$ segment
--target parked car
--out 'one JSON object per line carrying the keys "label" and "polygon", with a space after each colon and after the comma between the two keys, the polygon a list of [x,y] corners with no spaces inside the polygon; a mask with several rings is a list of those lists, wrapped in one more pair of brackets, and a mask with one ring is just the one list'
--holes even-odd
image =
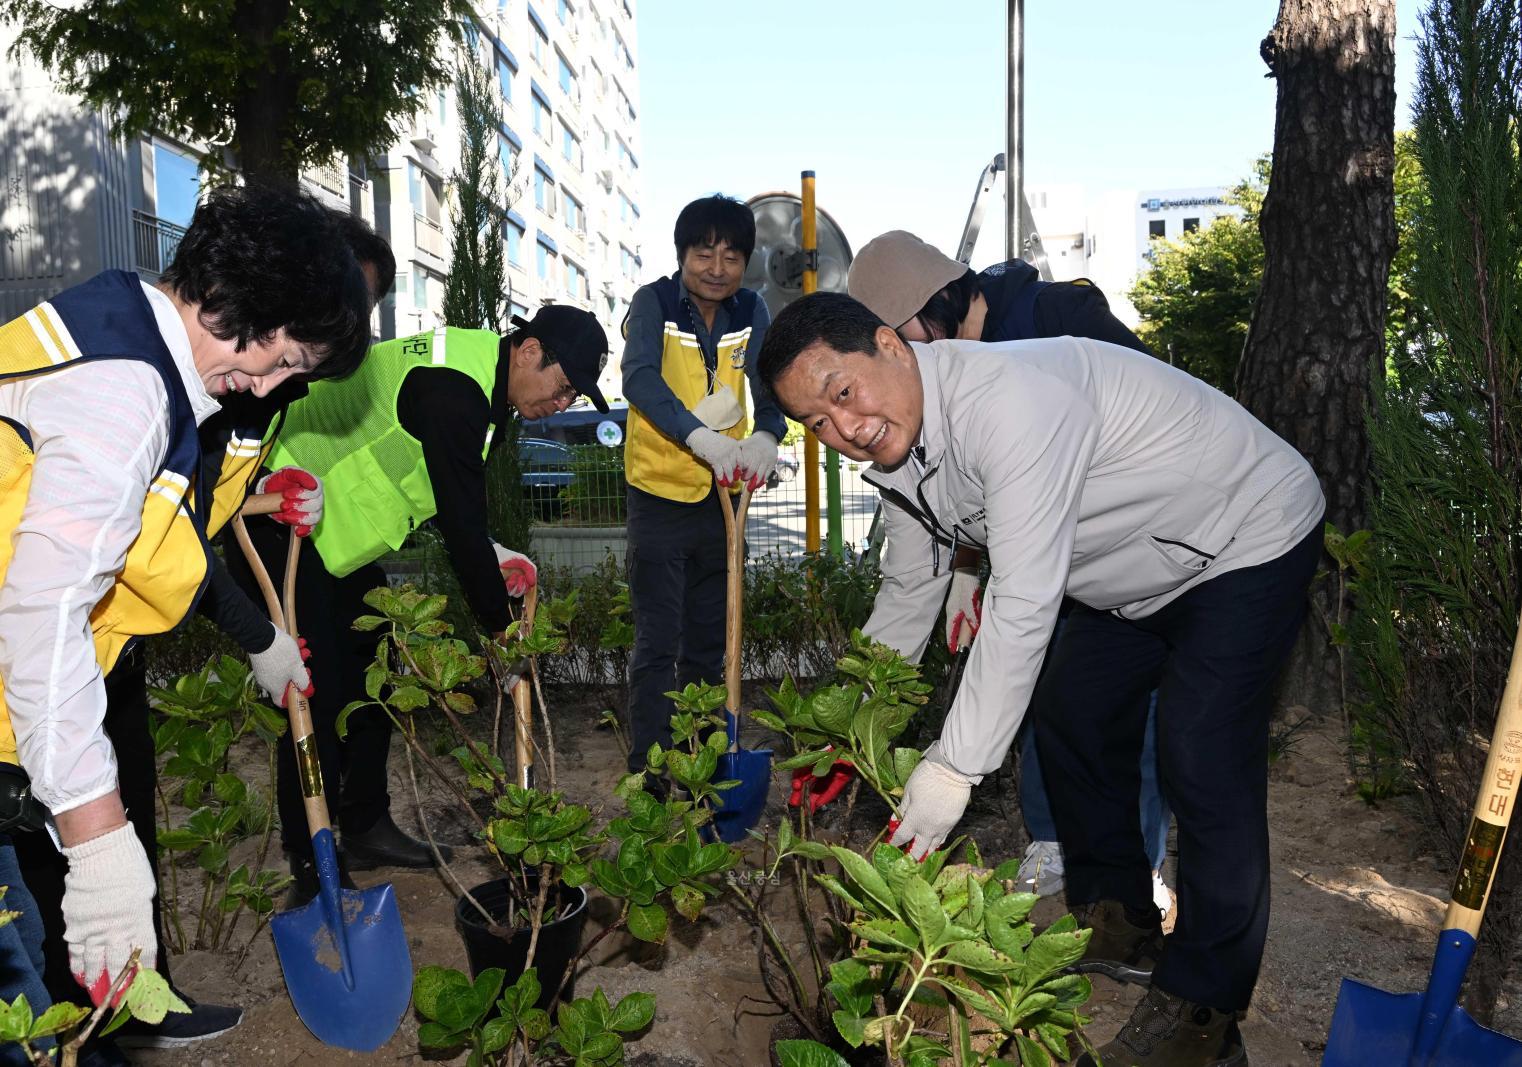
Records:
{"label": "parked car", "polygon": [[542,521],[555,521],[562,513],[561,491],[575,480],[571,451],[566,445],[556,441],[537,437],[519,437],[518,446],[521,485],[534,510],[535,517]]}
{"label": "parked car", "polygon": [[627,428],[627,402],[617,401],[610,403],[609,413],[600,413],[590,404],[585,402],[539,420],[525,421],[521,431],[526,435],[570,445],[599,443],[598,428],[604,422],[613,422],[620,430],[619,445]]}

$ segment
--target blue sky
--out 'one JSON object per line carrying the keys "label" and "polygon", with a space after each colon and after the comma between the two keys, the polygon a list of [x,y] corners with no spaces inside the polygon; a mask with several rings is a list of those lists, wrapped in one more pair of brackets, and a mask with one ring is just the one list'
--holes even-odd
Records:
{"label": "blue sky", "polygon": [[[674,266],[669,237],[675,214],[687,200],[717,190],[744,198],[769,190],[798,191],[800,170],[816,170],[818,201],[840,224],[855,249],[886,228],[907,228],[951,252],[983,166],[1004,146],[1006,0],[768,0],[764,3],[726,3],[721,0],[644,0],[638,5],[643,247],[646,277]],[[1026,0],[1026,181],[1033,184],[1080,184],[1092,190],[1230,184],[1246,174],[1254,157],[1271,149],[1276,89],[1257,53],[1277,14],[1278,0]],[[1419,0],[1397,0],[1397,129],[1407,126]],[[973,264],[1002,259],[1002,207],[994,204]]]}

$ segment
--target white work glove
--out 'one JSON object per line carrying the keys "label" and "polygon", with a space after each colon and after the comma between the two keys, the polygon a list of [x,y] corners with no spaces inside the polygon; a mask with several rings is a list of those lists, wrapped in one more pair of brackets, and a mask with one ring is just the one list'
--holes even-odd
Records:
{"label": "white work glove", "polygon": [[140,967],[153,968],[156,964],[156,938],[152,918],[152,902],[155,892],[155,880],[144,849],[129,824],[77,845],[61,849],[68,861],[62,906],[71,973],[99,1005],[135,949],[141,948]]}
{"label": "white work glove", "polygon": [[522,598],[537,582],[537,569],[531,560],[525,555],[508,549],[493,541],[493,547],[507,592],[512,598]]}
{"label": "white work glove", "polygon": [[316,476],[300,468],[287,466],[258,480],[255,484],[255,494],[278,492],[283,496],[282,509],[271,516],[275,520],[292,526],[297,536],[307,537],[322,518],[324,507],[324,497],[321,482]]}
{"label": "white work glove", "polygon": [[726,487],[735,481],[742,463],[741,442],[703,426],[691,431],[684,443],[699,459],[712,468],[720,485]]}
{"label": "white work glove", "polygon": [[907,845],[910,857],[922,861],[928,853],[939,848],[962,817],[970,798],[971,780],[952,769],[929,759],[921,759],[904,787],[904,794],[896,826],[890,821],[893,832],[888,844],[900,847]]}
{"label": "white work glove", "polygon": [[971,644],[980,626],[981,616],[981,596],[978,572],[974,570],[956,569],[953,573],[950,589],[945,605],[947,646],[950,653],[954,655]]}
{"label": "white work glove", "polygon": [[304,638],[294,638],[282,629],[275,627],[271,645],[261,652],[248,654],[257,685],[279,706],[285,707],[289,688],[294,687],[302,696],[311,697],[315,689],[310,672],[303,664],[312,656]]}
{"label": "white work glove", "polygon": [[778,455],[778,443],[770,433],[758,431],[743,439],[739,444],[741,476],[746,479],[748,487],[752,492],[764,485],[768,477],[776,467]]}

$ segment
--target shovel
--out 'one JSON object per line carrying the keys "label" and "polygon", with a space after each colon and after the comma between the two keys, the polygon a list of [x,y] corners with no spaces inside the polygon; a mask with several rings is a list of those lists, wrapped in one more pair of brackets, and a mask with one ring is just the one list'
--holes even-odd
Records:
{"label": "shovel", "polygon": [[[307,698],[287,688],[287,707],[320,887],[318,895],[302,907],[274,915],[270,925],[289,994],[300,1018],[314,1036],[327,1045],[364,1052],[377,1050],[393,1036],[410,1001],[412,974],[409,949],[392,887],[389,883],[358,891],[340,889],[336,854]],[[235,535],[263,592],[272,621],[282,622],[287,633],[296,634],[294,594],[300,540],[292,533],[286,564],[284,585],[285,611],[239,514],[232,521]]]}
{"label": "shovel", "polygon": [[[525,660],[517,683],[512,692],[515,717],[514,731],[517,784],[524,789],[533,788],[532,687],[531,664]],[[537,584],[526,589],[520,623],[520,634],[526,636],[532,633],[537,603]]]}
{"label": "shovel", "polygon": [[1374,1064],[1416,1067],[1522,1067],[1522,1043],[1475,1022],[1456,1001],[1473,952],[1505,836],[1522,784],[1522,633],[1519,629],[1476,805],[1425,993],[1392,994],[1348,978],[1343,979],[1321,1067],[1360,1067]]}
{"label": "shovel", "polygon": [[720,780],[737,780],[738,784],[723,792],[713,816],[713,828],[718,839],[727,843],[741,842],[759,821],[766,802],[771,774],[772,750],[746,750],[739,746],[739,724],[741,697],[741,640],[743,596],[744,530],[751,494],[748,486],[741,488],[737,513],[730,505],[727,488],[720,486],[720,502],[726,528],[727,550],[727,588],[725,676],[727,691],[726,727],[730,751],[720,756],[715,779]]}

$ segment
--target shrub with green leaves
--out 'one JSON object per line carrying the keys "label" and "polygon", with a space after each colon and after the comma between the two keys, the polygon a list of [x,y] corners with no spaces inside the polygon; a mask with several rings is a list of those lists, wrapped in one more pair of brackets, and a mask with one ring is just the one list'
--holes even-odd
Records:
{"label": "shrub with green leaves", "polygon": [[414,1005],[425,1021],[419,1031],[419,1045],[427,1051],[444,1054],[468,1048],[468,1067],[525,1064],[573,1064],[577,1067],[616,1067],[624,1062],[624,1039],[649,1027],[654,1015],[654,1000],[649,994],[634,992],[611,1004],[599,988],[591,996],[558,1005],[553,1027],[548,1013],[536,1006],[542,992],[536,969],[528,968],[513,984],[504,986],[505,973],[499,968],[485,969],[473,982],[460,972],[430,965],[419,970],[414,982]]}
{"label": "shrub with green leaves", "polygon": [[[187,903],[180,882],[179,863],[164,863],[160,889],[168,921],[165,939],[174,950],[229,948],[245,911],[254,916],[254,927],[239,949],[244,954],[272,915],[276,899],[290,881],[288,874],[264,868],[274,828],[275,750],[287,728],[286,716],[263,701],[256,692],[248,665],[226,654],[163,687],[148,691],[158,714],[150,724],[156,755],[164,760],[157,784],[163,818],[157,843],[168,852],[192,855],[201,880],[193,927],[187,930]],[[232,768],[233,753],[250,737],[264,745],[265,788],[252,787]],[[231,866],[232,848],[252,836],[261,838],[254,865]],[[171,825],[170,784],[178,782],[177,800],[191,810],[182,825]]]}

